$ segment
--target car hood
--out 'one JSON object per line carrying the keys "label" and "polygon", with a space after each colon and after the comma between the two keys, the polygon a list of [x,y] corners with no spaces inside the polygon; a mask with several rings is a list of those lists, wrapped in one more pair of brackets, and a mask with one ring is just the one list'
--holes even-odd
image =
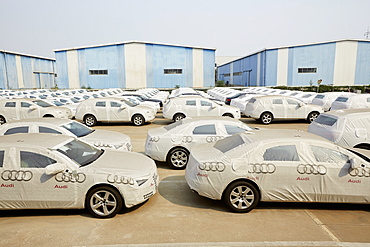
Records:
{"label": "car hood", "polygon": [[131,142],[131,140],[129,136],[125,134],[119,132],[104,130],[95,129],[92,133],[82,137],[80,137],[80,139],[90,143],[93,143],[95,145],[96,142],[99,142],[103,144],[110,144],[114,145],[115,144],[119,145],[119,144]]}
{"label": "car hood", "polygon": [[95,161],[87,166],[81,167],[81,169],[98,174],[108,174],[106,175],[115,174],[128,175],[132,177],[146,177],[152,173],[156,168],[155,162],[153,160],[142,154],[133,152],[128,152],[105,150],[103,154]]}

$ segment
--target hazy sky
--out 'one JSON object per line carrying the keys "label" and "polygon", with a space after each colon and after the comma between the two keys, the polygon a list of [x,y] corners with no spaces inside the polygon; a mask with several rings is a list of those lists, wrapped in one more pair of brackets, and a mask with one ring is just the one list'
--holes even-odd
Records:
{"label": "hazy sky", "polygon": [[224,1],[216,0],[103,0],[0,0],[0,50],[4,50],[54,58],[53,49],[59,49],[83,46],[123,42],[132,40],[196,46],[216,48],[216,56],[244,56],[265,48],[342,39],[365,39],[364,35],[370,25],[370,0],[230,0]]}

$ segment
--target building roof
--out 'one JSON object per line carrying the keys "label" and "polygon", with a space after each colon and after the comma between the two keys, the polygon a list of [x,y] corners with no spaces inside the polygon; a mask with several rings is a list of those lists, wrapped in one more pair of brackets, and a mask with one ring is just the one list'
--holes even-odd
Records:
{"label": "building roof", "polygon": [[4,50],[0,50],[0,52],[8,54],[17,55],[30,57],[35,58],[50,60],[55,61],[55,59],[54,58],[50,58],[38,56],[32,55],[21,53],[15,52]]}
{"label": "building roof", "polygon": [[72,50],[76,50],[90,48],[95,48],[100,47],[117,45],[134,44],[150,44],[159,45],[170,46],[181,47],[192,48],[201,49],[212,50],[216,50],[216,48],[209,48],[205,47],[191,46],[174,44],[160,43],[153,42],[137,41],[133,41],[135,40],[131,41],[121,42],[116,43],[112,43],[96,45],[85,46],[69,48],[61,49],[54,49],[53,51],[55,52]]}

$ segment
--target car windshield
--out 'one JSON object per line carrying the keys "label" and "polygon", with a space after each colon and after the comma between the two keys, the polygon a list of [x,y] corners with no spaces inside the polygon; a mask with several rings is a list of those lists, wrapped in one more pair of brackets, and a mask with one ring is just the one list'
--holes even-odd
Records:
{"label": "car windshield", "polygon": [[49,107],[53,105],[51,104],[41,100],[34,100],[33,103],[37,104],[38,106],[45,107]]}
{"label": "car windshield", "polygon": [[89,128],[86,126],[77,122],[71,122],[60,126],[66,129],[72,133],[76,136],[78,137],[82,137],[87,135],[93,132],[94,130]]}
{"label": "car windshield", "polygon": [[67,143],[56,150],[58,151],[76,162],[81,166],[85,166],[93,162],[99,158],[103,153],[105,151],[96,148],[85,143],[77,140],[72,140],[71,142]]}
{"label": "car windshield", "polygon": [[53,103],[53,104],[57,106],[63,106],[64,104],[56,100],[51,102]]}
{"label": "car windshield", "polygon": [[341,102],[347,102],[348,101],[348,97],[339,97],[334,101]]}
{"label": "car windshield", "polygon": [[332,126],[337,122],[337,118],[332,117],[324,115],[319,115],[314,121],[315,123],[324,124],[322,125]]}

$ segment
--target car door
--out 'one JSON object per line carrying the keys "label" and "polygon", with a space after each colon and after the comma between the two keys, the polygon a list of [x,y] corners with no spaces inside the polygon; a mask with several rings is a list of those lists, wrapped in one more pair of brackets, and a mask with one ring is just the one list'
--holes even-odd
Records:
{"label": "car door", "polygon": [[216,124],[211,124],[207,123],[205,124],[201,124],[197,126],[194,127],[192,131],[192,143],[195,144],[213,143],[220,139],[222,139],[222,136],[218,135],[216,129]]}
{"label": "car door", "polygon": [[37,118],[42,117],[40,112],[40,106],[37,105],[32,102],[22,101],[21,101],[17,108],[19,112],[19,117],[20,119],[33,118]]}
{"label": "car door", "polygon": [[110,100],[108,106],[108,112],[110,121],[130,121],[129,110],[129,106],[122,102],[115,100]]}
{"label": "car door", "polygon": [[220,114],[220,106],[208,100],[204,99],[200,99],[197,103],[198,103],[198,116],[219,116]]}
{"label": "car door", "polygon": [[58,162],[55,155],[52,154],[52,151],[38,150],[30,148],[22,148],[21,150],[17,148],[11,148],[8,154],[12,158],[8,157],[10,164],[10,166],[2,172],[2,181],[13,184],[14,188],[14,200],[13,202],[16,207],[27,208],[53,208],[58,207],[62,208],[66,207],[70,207],[76,204],[77,197],[76,196],[78,182],[73,182],[72,174],[59,173],[55,175],[47,175],[45,172],[45,166]]}
{"label": "car door", "polygon": [[299,119],[306,118],[307,116],[306,109],[306,105],[298,100],[292,99],[286,99],[285,104],[286,110],[287,108],[286,114],[287,112],[286,118],[293,119]]}
{"label": "car door", "polygon": [[9,101],[5,103],[3,108],[2,111],[3,116],[4,114],[5,119],[7,122],[13,120],[19,119],[17,108],[17,104],[21,104],[19,102],[15,101]]}
{"label": "car door", "polygon": [[107,101],[105,100],[100,100],[95,102],[95,108],[93,105],[93,110],[94,114],[98,121],[109,121],[107,105]]}
{"label": "car door", "polygon": [[[266,106],[269,107],[271,107],[271,111],[274,117],[275,118],[282,119],[286,118],[287,113],[286,104],[283,100],[282,98],[273,98],[271,102],[272,103],[266,102]],[[268,108],[264,108],[262,112],[264,111],[268,111],[269,110]],[[263,102],[262,104],[264,105]],[[269,105],[270,104],[272,105]]]}

